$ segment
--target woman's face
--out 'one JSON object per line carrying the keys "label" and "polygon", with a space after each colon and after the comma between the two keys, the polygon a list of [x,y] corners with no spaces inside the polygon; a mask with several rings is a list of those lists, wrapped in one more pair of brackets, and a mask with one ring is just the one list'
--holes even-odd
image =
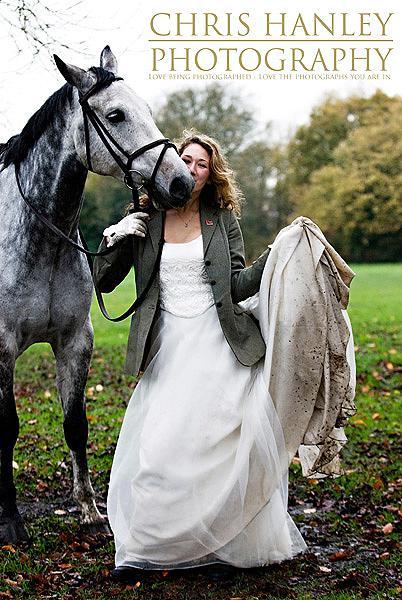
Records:
{"label": "woman's face", "polygon": [[197,192],[199,193],[204,186],[208,181],[210,173],[210,167],[209,169],[210,159],[208,152],[200,145],[196,143],[191,143],[182,152],[181,157],[187,166],[195,182],[195,185],[192,193]]}

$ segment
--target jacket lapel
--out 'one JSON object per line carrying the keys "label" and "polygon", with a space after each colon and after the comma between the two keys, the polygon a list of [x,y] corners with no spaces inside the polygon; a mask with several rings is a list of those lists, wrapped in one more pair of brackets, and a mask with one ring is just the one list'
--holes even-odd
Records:
{"label": "jacket lapel", "polygon": [[219,216],[219,209],[216,207],[212,207],[202,202],[200,204],[200,213],[201,229],[203,240],[204,257],[206,255],[210,242],[217,225]]}
{"label": "jacket lapel", "polygon": [[[206,255],[211,239],[218,223],[219,213],[219,209],[216,207],[212,207],[201,202],[200,207],[200,214],[201,230],[203,241],[204,256]],[[148,222],[148,230],[154,252],[157,253],[162,230],[162,214],[160,211],[153,213]]]}

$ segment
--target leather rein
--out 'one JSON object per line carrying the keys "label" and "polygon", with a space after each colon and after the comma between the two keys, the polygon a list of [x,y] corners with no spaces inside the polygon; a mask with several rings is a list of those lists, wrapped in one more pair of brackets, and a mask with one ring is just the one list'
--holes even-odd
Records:
{"label": "leather rein", "polygon": [[[88,170],[92,171],[89,129],[89,121],[109,153],[124,173],[124,182],[131,191],[135,211],[139,211],[139,196],[138,191],[144,184],[151,195],[154,190],[156,175],[166,152],[168,148],[173,148],[177,151],[176,146],[167,137],[157,140],[145,145],[131,153],[123,149],[89,105],[88,98],[101,89],[107,87],[115,81],[123,78],[112,76],[105,82],[97,82],[84,94],[80,94],[79,99],[83,114],[86,153]],[[20,180],[19,165],[15,164],[15,175],[18,189],[21,196],[27,205],[39,220],[58,237],[86,255],[88,262],[99,307],[104,317],[109,320],[115,322],[123,320],[134,313],[143,302],[154,281],[159,268],[164,241],[164,223],[165,215],[163,211],[163,222],[161,238],[159,242],[157,257],[150,277],[142,292],[125,312],[117,317],[110,317],[105,306],[102,295],[95,282],[93,274],[93,257],[109,255],[125,240],[120,240],[110,247],[98,252],[90,251],[80,228],[79,233],[83,246],[73,240],[39,212],[23,191]],[[163,144],[163,146],[150,178],[146,179],[140,173],[132,168],[132,164],[135,159],[147,151]],[[138,188],[133,180],[133,172],[141,175],[141,184]],[[81,202],[74,220],[74,224],[78,221],[82,205]],[[118,152],[124,156],[126,161],[119,156]]]}

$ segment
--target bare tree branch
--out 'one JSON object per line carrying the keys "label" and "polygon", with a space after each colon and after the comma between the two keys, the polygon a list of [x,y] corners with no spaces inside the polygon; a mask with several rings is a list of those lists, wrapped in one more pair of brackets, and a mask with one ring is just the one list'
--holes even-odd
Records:
{"label": "bare tree branch", "polygon": [[[69,44],[59,34],[66,28],[66,24],[73,25],[79,23],[79,17],[74,14],[75,9],[82,4],[82,0],[78,0],[74,2],[66,2],[64,7],[57,7],[48,0],[0,0],[0,21],[7,26],[7,33],[19,53],[29,50],[32,58],[43,52],[49,55],[63,48],[69,48]],[[85,50],[78,53],[86,54]]]}

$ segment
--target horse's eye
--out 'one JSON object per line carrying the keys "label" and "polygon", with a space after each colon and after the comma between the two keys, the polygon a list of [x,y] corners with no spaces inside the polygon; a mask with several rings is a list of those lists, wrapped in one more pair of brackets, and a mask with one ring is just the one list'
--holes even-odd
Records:
{"label": "horse's eye", "polygon": [[125,116],[122,110],[116,109],[106,115],[106,118],[112,123],[117,123],[121,122],[125,120]]}

